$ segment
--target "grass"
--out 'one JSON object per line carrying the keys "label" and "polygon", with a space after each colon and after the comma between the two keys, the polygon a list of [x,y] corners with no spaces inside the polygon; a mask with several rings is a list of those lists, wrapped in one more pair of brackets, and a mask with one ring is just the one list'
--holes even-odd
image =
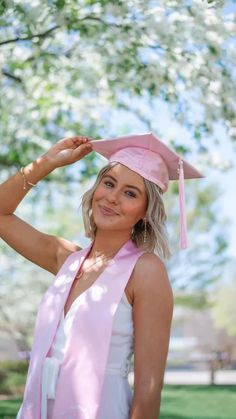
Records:
{"label": "grass", "polygon": [[[164,387],[162,394],[161,413],[159,419],[236,419],[236,386],[224,385],[211,386],[201,385],[189,385],[187,386],[183,385],[179,386],[175,385],[172,386],[168,385]],[[0,400],[0,419],[10,419],[15,418],[21,403],[21,398],[8,398],[10,399]]]}
{"label": "grass", "polygon": [[217,385],[213,386],[201,385],[173,385],[169,385],[164,387],[162,394],[161,410],[160,419],[236,419],[236,386],[230,385]]}
{"label": "grass", "polygon": [[22,399],[20,398],[11,398],[4,400],[0,400],[0,418],[3,419],[16,418],[17,413],[20,407],[20,406]]}

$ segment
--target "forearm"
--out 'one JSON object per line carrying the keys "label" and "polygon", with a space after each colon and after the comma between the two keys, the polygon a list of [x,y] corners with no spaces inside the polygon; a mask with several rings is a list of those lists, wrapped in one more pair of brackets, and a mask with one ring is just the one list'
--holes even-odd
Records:
{"label": "forearm", "polygon": [[150,394],[147,398],[142,394],[138,394],[134,392],[134,396],[133,399],[129,416],[129,419],[157,419],[159,416],[160,409],[161,395],[161,391],[157,391],[156,393],[151,396]]}
{"label": "forearm", "polygon": [[[17,207],[27,193],[31,188],[31,187],[28,183],[24,182],[24,178],[20,172],[18,173],[9,178],[9,179],[0,185],[0,215],[8,215],[14,213]],[[24,173],[26,178],[30,183],[35,184],[51,172],[54,168],[46,156],[42,156],[26,166],[24,169]],[[25,183],[26,189],[23,188]]]}

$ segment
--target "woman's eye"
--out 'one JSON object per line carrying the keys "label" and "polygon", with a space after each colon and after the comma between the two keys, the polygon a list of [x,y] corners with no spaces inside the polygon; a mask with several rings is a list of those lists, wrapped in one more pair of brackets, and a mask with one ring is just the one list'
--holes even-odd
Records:
{"label": "woman's eye", "polygon": [[136,196],[136,194],[135,193],[131,191],[128,191],[126,192],[128,196],[135,198]]}
{"label": "woman's eye", "polygon": [[109,187],[111,186],[112,188],[113,184],[113,183],[109,181],[104,181],[104,184]]}

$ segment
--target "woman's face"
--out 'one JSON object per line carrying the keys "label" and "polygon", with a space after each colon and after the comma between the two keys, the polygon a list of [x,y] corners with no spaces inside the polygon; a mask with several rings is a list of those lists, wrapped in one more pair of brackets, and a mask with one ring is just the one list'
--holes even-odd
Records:
{"label": "woman's face", "polygon": [[147,205],[147,196],[143,179],[140,175],[129,169],[125,166],[118,163],[107,172],[102,178],[94,193],[92,203],[93,218],[98,229],[123,230],[130,233],[134,225],[141,219],[145,217]]}

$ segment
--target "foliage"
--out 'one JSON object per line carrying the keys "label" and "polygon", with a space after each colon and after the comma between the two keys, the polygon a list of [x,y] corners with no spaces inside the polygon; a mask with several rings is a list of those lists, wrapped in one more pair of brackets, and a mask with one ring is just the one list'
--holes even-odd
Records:
{"label": "foliage", "polygon": [[1,361],[0,364],[0,394],[11,395],[21,394],[25,383],[26,374],[28,370],[28,363],[25,361],[9,361],[5,362]]}
{"label": "foliage", "polygon": [[102,135],[112,134],[109,130],[110,110],[115,108],[133,111],[147,128],[158,132],[158,128],[146,113],[144,103],[155,109],[156,98],[167,102],[174,118],[187,127],[200,150],[208,149],[207,135],[213,132],[214,123],[220,121],[225,127],[228,136],[235,140],[236,135],[235,94],[235,63],[236,55],[233,41],[236,33],[235,14],[224,12],[225,1],[183,0],[161,0],[157,2],[137,0],[122,1],[96,0],[55,0],[51,1],[27,0],[19,1],[9,0],[1,2],[0,15],[0,64],[2,69],[0,114],[2,146],[0,156],[0,166],[9,168],[26,164],[47,148],[55,138],[73,134],[85,133],[96,138]]}

